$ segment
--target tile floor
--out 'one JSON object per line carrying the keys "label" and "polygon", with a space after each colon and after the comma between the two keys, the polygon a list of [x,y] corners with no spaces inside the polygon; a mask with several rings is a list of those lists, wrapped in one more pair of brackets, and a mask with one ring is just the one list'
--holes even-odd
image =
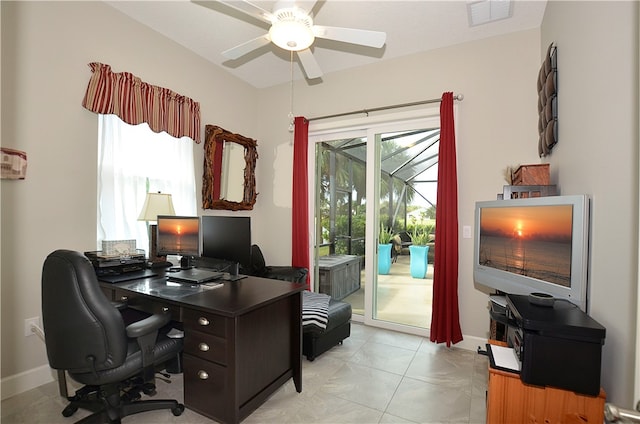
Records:
{"label": "tile floor", "polygon": [[[242,423],[485,423],[485,397],[487,374],[487,358],[471,351],[435,345],[422,337],[378,329],[353,322],[351,338],[310,362],[303,358],[303,393],[296,393],[292,380],[288,382]],[[2,424],[71,423],[89,414],[81,409],[72,418],[64,418],[60,413],[67,402],[58,395],[57,382],[52,382],[1,402],[1,420]],[[175,417],[168,411],[153,411],[124,418],[122,423],[170,423],[211,424],[216,422],[187,409],[181,417]],[[170,386],[157,379],[158,394],[156,398],[175,398],[182,402],[182,375],[174,375]]]}
{"label": "tile floor", "polygon": [[[429,264],[425,279],[413,278],[410,273],[410,255],[399,255],[396,262],[392,264],[389,274],[385,275],[377,275],[376,303],[377,307],[374,316],[379,320],[426,329],[430,327],[432,315],[433,271],[433,264]],[[364,315],[365,291],[369,289],[369,285],[365,279],[365,269],[361,270],[361,288],[341,300],[351,304],[354,315]]]}

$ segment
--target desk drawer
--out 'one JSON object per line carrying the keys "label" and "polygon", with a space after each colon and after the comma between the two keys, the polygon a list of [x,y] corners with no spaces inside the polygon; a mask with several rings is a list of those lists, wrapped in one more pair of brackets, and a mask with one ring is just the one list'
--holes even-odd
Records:
{"label": "desk drawer", "polygon": [[152,314],[170,312],[172,320],[180,321],[181,319],[180,307],[178,306],[163,302],[161,299],[155,298],[151,298],[128,291],[121,290],[116,288],[115,291],[113,300],[119,302],[125,302],[129,307]]}
{"label": "desk drawer", "polygon": [[202,359],[215,362],[222,365],[226,365],[227,344],[225,339],[212,335],[190,329],[188,329],[185,334],[184,347],[184,353],[196,356]]}
{"label": "desk drawer", "polygon": [[232,397],[229,392],[227,368],[195,357],[185,353],[183,357],[184,393],[184,403],[188,408],[221,422],[232,422],[231,413],[233,406],[231,401]]}
{"label": "desk drawer", "polygon": [[198,331],[203,332],[227,339],[226,338],[226,318],[209,312],[204,312],[188,309],[184,311],[183,321],[185,329],[189,328]]}

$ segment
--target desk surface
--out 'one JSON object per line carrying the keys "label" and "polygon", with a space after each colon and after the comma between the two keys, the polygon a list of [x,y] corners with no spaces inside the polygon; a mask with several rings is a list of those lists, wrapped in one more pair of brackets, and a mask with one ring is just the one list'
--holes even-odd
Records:
{"label": "desk surface", "polygon": [[220,284],[212,287],[206,284],[196,285],[166,281],[167,277],[161,274],[153,277],[113,284],[101,283],[104,287],[115,288],[134,292],[202,310],[213,311],[224,316],[233,317],[244,314],[263,305],[304,290],[305,286],[301,284],[250,276],[236,281],[227,281],[221,280]]}

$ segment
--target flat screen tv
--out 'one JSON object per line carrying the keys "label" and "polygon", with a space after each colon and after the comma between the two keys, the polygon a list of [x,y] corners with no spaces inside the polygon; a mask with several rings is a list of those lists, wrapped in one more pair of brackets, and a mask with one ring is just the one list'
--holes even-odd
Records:
{"label": "flat screen tv", "polygon": [[579,306],[583,311],[587,312],[588,275],[589,211],[589,198],[585,195],[570,195],[476,202],[475,211],[475,226],[473,279],[477,283],[505,294],[520,294],[543,293],[559,299],[565,299]]}
{"label": "flat screen tv", "polygon": [[160,215],[157,219],[157,229],[156,244],[158,256],[175,255],[186,257],[200,256],[200,218],[196,216],[170,216]]}
{"label": "flat screen tv", "polygon": [[249,269],[251,261],[251,224],[250,217],[206,216],[202,216],[202,241],[203,245],[202,254],[203,257],[223,260],[231,262],[237,263],[245,270]]}

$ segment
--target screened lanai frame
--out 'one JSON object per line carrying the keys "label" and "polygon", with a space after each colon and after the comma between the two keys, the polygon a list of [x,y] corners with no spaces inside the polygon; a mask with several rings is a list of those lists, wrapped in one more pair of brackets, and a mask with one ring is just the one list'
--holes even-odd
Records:
{"label": "screened lanai frame", "polygon": [[[320,201],[326,206],[321,219],[329,225],[318,225],[318,240],[323,240],[320,247],[325,249],[326,254],[348,254],[364,256],[365,243],[364,210],[366,198],[365,190],[366,138],[359,137],[319,143],[318,151],[327,156],[320,160],[322,171],[319,176],[320,188]],[[434,214],[436,201],[438,153],[440,136],[440,127],[389,133],[385,133],[381,139],[381,150],[380,217],[381,223],[395,233],[408,232],[410,224],[407,210],[414,200],[430,206]]]}

